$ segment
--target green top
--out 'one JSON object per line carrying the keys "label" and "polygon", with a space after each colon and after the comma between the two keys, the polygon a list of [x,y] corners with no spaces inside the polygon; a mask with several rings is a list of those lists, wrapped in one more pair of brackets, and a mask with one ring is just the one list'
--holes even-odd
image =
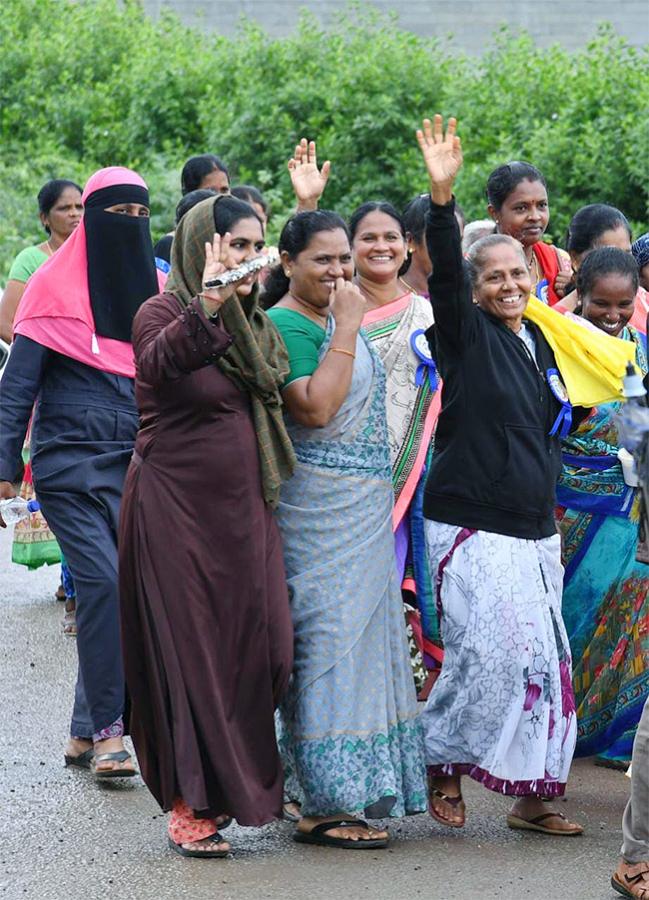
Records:
{"label": "green top", "polygon": [[289,357],[290,371],[284,382],[284,388],[297,379],[311,376],[319,365],[319,352],[325,337],[325,329],[301,313],[290,309],[279,307],[273,307],[266,312],[278,329],[286,345]]}
{"label": "green top", "polygon": [[8,276],[8,280],[14,280],[25,283],[34,272],[48,259],[48,255],[37,246],[33,246],[24,249],[16,256],[11,266]]}

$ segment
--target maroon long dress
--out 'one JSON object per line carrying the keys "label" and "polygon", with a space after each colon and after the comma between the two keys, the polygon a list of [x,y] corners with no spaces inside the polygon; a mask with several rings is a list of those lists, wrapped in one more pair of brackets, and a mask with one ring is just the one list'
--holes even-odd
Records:
{"label": "maroon long dress", "polygon": [[172,295],[164,294],[147,301],[135,317],[133,340],[137,366],[136,393],[141,419],[134,456],[127,475],[122,502],[120,537],[120,580],[123,645],[127,683],[132,705],[130,728],[144,780],[163,809],[170,809],[176,797],[182,797],[198,817],[234,816],[242,825],[260,825],[282,815],[283,777],[275,739],[274,710],[285,689],[292,666],[292,630],[279,530],[262,497],[260,465],[248,399],[213,363],[232,341],[225,331],[206,317],[195,299],[185,311]]}

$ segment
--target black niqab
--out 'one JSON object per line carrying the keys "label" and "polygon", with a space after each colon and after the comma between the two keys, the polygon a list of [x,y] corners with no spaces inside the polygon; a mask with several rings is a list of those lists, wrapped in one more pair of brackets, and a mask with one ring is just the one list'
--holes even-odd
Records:
{"label": "black niqab", "polygon": [[138,203],[149,207],[149,195],[146,189],[138,185],[124,184],[98,189],[87,198],[84,211],[84,223],[86,238],[89,295],[97,335],[126,342],[131,342],[132,322],[137,311],[144,301],[159,291],[148,217],[106,212],[104,208],[123,203]]}

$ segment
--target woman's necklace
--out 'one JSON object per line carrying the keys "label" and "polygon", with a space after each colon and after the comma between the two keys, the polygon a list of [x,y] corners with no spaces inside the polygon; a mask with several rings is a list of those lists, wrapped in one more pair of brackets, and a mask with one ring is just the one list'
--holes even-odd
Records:
{"label": "woman's necklace", "polygon": [[379,308],[393,302],[398,299],[402,295],[399,293],[398,282],[403,280],[399,278],[396,283],[394,292],[395,296],[391,296],[390,299],[380,299],[369,289],[364,285],[361,279],[355,281],[356,284],[365,298],[368,309],[372,309]]}
{"label": "woman's necklace", "polygon": [[322,324],[322,320],[326,321],[328,317],[328,308],[326,313],[323,314],[319,313],[315,310],[307,303],[291,293],[289,293],[289,297],[303,309],[308,318],[320,325]]}
{"label": "woman's necklace", "polygon": [[530,271],[532,278],[532,290],[537,286],[540,279],[540,273],[537,259],[536,255],[532,250],[532,254],[529,266],[530,266]]}
{"label": "woman's necklace", "polygon": [[402,276],[401,277],[400,275],[399,280],[409,292],[413,294],[417,294],[418,293],[415,289],[415,288],[410,285]]}

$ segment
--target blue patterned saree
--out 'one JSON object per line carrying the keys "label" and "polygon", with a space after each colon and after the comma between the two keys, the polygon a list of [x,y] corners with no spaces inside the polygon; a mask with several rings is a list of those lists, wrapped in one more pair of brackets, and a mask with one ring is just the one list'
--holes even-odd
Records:
{"label": "blue patterned saree", "polygon": [[[621,404],[617,402],[598,406],[563,443],[563,469],[557,491],[557,516],[562,537],[565,572],[562,612],[573,655],[573,682],[578,718],[577,756],[599,755],[622,762],[630,760],[634,733],[649,691],[649,566],[635,559],[639,533],[639,491],[625,484],[617,453],[619,446],[614,417]],[[643,374],[648,370],[644,337],[629,327],[620,336],[637,344],[636,361]]]}
{"label": "blue patterned saree", "polygon": [[[427,809],[423,744],[403,619],[402,598],[396,570],[392,518],[393,495],[385,407],[385,376],[381,362],[362,334],[358,337],[352,384],[348,395],[337,415],[323,428],[309,429],[287,421],[298,461],[294,476],[283,485],[277,514],[283,540],[295,639],[294,676],[280,714],[280,739],[290,796],[301,798],[303,816],[323,816],[339,813],[380,818],[417,812]],[[333,327],[330,321],[319,359],[326,353]]]}

